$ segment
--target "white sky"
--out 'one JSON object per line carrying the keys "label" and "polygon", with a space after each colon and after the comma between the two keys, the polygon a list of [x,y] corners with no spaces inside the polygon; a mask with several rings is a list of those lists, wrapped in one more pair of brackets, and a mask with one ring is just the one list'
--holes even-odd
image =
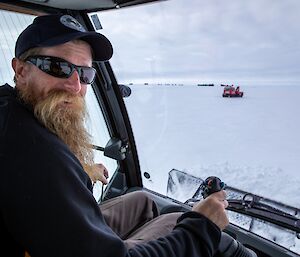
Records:
{"label": "white sky", "polygon": [[178,81],[176,82],[211,81],[229,83],[233,80],[238,83],[251,84],[255,83],[266,84],[280,83],[289,84],[300,84],[300,0],[255,0],[249,1],[233,0],[229,1],[219,0],[206,1],[202,0],[170,0],[157,4],[150,4],[138,7],[100,13],[100,18],[104,28],[101,32],[108,36],[112,41],[115,51],[112,63],[120,81],[126,81],[137,80],[141,82],[148,78],[152,82],[162,81],[167,82]]}

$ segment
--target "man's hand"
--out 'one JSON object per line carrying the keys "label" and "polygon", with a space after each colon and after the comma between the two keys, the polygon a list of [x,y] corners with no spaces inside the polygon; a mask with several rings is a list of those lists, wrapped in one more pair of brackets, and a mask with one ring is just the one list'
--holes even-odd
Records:
{"label": "man's hand", "polygon": [[203,215],[209,219],[214,223],[222,230],[229,224],[229,222],[225,209],[228,205],[228,203],[226,199],[226,194],[224,190],[220,191],[212,194],[205,199],[199,202],[193,206],[192,210],[199,213]]}
{"label": "man's hand", "polygon": [[93,182],[100,181],[104,184],[106,185],[108,183],[107,178],[109,177],[108,170],[106,168],[103,164],[97,164],[93,165],[91,174],[90,175]]}

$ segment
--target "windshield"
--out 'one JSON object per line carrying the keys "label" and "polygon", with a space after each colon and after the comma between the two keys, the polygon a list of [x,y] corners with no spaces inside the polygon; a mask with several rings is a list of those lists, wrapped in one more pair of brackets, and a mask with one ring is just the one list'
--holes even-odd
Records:
{"label": "windshield", "polygon": [[[270,0],[242,1],[212,1],[190,0],[173,0],[139,7],[125,8],[120,11],[101,12],[99,15],[103,28],[102,32],[110,38],[114,47],[114,55],[111,62],[119,83],[130,87],[133,93],[124,100],[128,110],[136,141],[142,173],[146,175],[143,179],[144,187],[166,195],[168,175],[173,168],[204,179],[209,176],[218,176],[228,185],[299,208],[300,204],[299,190],[300,180],[299,174],[300,160],[300,120],[299,116],[300,80],[300,15],[300,4],[299,0],[277,1]],[[228,85],[240,90],[223,95],[224,88]]]}

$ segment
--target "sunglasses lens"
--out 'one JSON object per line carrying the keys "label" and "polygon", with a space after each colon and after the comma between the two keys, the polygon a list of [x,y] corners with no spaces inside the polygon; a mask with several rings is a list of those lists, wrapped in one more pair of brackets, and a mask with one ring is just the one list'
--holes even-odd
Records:
{"label": "sunglasses lens", "polygon": [[80,70],[79,74],[80,78],[80,81],[85,84],[89,84],[93,83],[96,73],[96,70],[94,68],[90,67],[80,67],[79,70]]}
{"label": "sunglasses lens", "polygon": [[73,74],[74,70],[77,70],[81,83],[88,84],[94,83],[93,82],[96,74],[96,70],[95,69],[91,67],[77,66],[64,60],[60,58],[48,56],[30,56],[32,57],[28,57],[26,61],[27,61],[38,67],[39,69],[52,76],[59,78],[68,78]]}
{"label": "sunglasses lens", "polygon": [[54,61],[52,60],[46,63],[50,63],[49,64],[47,68],[48,68],[46,72],[51,75],[56,77],[63,78],[67,78],[71,75],[72,71],[72,68],[68,63],[59,61]]}

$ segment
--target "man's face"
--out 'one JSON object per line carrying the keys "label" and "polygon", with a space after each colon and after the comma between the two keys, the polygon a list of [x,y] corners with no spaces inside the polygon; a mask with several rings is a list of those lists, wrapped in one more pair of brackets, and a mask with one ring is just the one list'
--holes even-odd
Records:
{"label": "man's face", "polygon": [[[35,117],[49,130],[55,134],[67,144],[71,150],[78,158],[86,170],[93,165],[93,155],[90,142],[90,137],[85,128],[84,123],[87,114],[86,113],[84,98],[87,88],[87,84],[81,84],[77,71],[74,71],[72,75],[68,78],[59,78],[49,75],[32,64],[15,59],[13,61],[13,67],[15,71],[16,84],[20,97],[28,104],[32,105]],[[92,63],[92,56],[90,46],[83,41],[78,42],[69,42],[58,46],[43,48],[39,55],[58,57],[63,59],[78,66],[84,66],[91,67]]]}
{"label": "man's face", "polygon": [[[76,70],[69,78],[59,78],[49,75],[42,71],[32,64],[23,62],[15,59],[15,64],[13,63],[17,81],[16,88],[22,91],[25,90],[30,93],[33,102],[38,102],[45,99],[51,91],[64,91],[72,95],[84,97],[86,93],[87,85],[80,82],[78,74]],[[57,57],[64,59],[69,62],[79,66],[85,66],[92,67],[92,56],[90,47],[85,41],[80,41],[80,43],[68,42],[67,43],[52,47],[46,47],[42,49],[41,55]],[[65,102],[66,105],[72,103]]]}

